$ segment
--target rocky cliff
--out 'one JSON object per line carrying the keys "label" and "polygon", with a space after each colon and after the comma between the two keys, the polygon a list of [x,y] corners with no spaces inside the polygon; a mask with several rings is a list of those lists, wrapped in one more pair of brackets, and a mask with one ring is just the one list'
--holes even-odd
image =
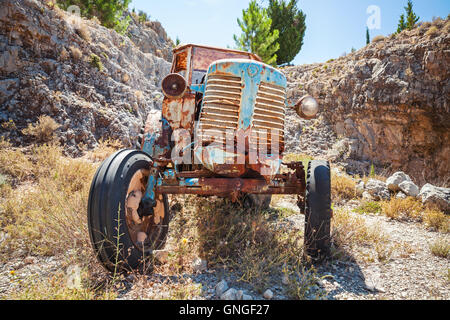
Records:
{"label": "rocky cliff", "polygon": [[[377,38],[369,45],[353,53],[325,63],[297,66],[284,69],[289,85],[288,98],[293,102],[307,92],[318,99],[322,108],[321,117],[325,123],[330,125],[338,140],[333,149],[328,151],[327,157],[335,161],[340,161],[352,171],[368,172],[371,163],[390,171],[401,169],[423,182],[424,178],[448,184],[450,176],[450,89],[450,21],[446,19],[423,24],[416,29],[386,38]],[[299,126],[298,121],[289,126],[295,128]]]}
{"label": "rocky cliff", "polygon": [[55,7],[50,7],[41,1],[27,0],[2,0],[0,11],[0,123],[14,123],[0,128],[0,133],[17,144],[27,143],[20,131],[31,122],[35,122],[39,115],[47,114],[57,121],[60,126],[58,130],[60,141],[71,154],[77,154],[79,144],[93,148],[100,138],[116,138],[128,146],[137,135],[149,110],[161,107],[162,97],[159,84],[162,78],[169,72],[170,64],[166,59],[170,59],[170,50],[171,44],[162,28],[158,30],[158,25],[153,25],[154,29],[142,27],[133,23],[130,27],[130,37],[122,36],[111,30],[103,27],[94,21],[77,18]]}

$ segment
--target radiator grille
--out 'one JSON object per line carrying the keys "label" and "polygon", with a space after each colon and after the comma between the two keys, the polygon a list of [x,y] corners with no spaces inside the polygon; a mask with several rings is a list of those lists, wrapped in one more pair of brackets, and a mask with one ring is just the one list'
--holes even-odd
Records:
{"label": "radiator grille", "polygon": [[232,129],[233,135],[237,127],[238,123],[242,89],[241,78],[239,77],[220,75],[209,75],[203,101],[203,107],[200,116],[200,122],[199,127],[202,137],[202,141],[207,143],[214,140],[225,142],[225,132]]}
{"label": "radiator grille", "polygon": [[[216,141],[225,143],[225,133],[230,130],[234,133],[238,126],[239,114],[242,90],[241,78],[239,77],[220,75],[209,75],[203,101],[203,107],[200,116],[200,121],[199,126],[201,138],[205,145],[212,141]],[[285,89],[280,86],[262,82],[259,87],[256,100],[252,124],[252,141],[258,141],[253,146],[255,147],[265,143],[267,150],[270,150],[272,141],[279,140],[279,147],[283,149],[284,143],[285,107]]]}
{"label": "radiator grille", "polygon": [[281,148],[284,144],[285,107],[285,90],[283,87],[272,84],[261,82],[257,95],[253,118],[253,133],[254,131],[253,139],[257,139],[258,145],[264,143],[269,150],[273,141],[278,140]]}

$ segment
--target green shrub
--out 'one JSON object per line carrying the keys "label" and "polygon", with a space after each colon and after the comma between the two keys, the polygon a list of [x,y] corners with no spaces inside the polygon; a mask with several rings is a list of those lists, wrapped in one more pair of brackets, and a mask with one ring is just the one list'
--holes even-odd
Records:
{"label": "green shrub", "polygon": [[104,70],[103,69],[103,65],[100,58],[96,55],[95,54],[91,54],[90,58],[90,62],[91,66],[96,68],[100,71]]}
{"label": "green shrub", "polygon": [[75,5],[79,7],[83,17],[90,19],[96,16],[103,26],[113,29],[122,34],[124,34],[128,27],[130,20],[129,16],[124,17],[123,13],[127,10],[131,0],[111,0],[107,1],[103,0],[57,0],[56,2],[58,6],[65,10],[72,5]]}

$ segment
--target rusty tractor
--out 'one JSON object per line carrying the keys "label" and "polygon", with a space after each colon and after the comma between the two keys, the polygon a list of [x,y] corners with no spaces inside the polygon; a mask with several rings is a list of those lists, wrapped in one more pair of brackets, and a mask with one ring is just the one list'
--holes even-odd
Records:
{"label": "rusty tractor", "polygon": [[306,170],[301,162],[283,163],[285,115],[288,108],[293,108],[302,119],[314,119],[318,111],[318,103],[310,96],[305,96],[292,106],[288,104],[286,96],[287,78],[277,69],[263,63],[257,55],[241,51],[194,45],[183,45],[174,49],[171,71],[163,80],[161,85],[164,96],[162,111],[151,112],[148,116],[136,148],[120,150],[104,161],[95,174],[90,190],[88,208],[88,224],[92,245],[100,261],[108,270],[141,268],[145,259],[163,247],[167,236],[170,217],[168,195],[185,194],[228,197],[235,201],[241,201],[247,206],[263,208],[268,206],[273,194],[297,195],[299,209],[305,216],[304,244],[307,255],[315,259],[326,257],[330,248],[330,222],[332,213],[330,195],[330,167],[326,161],[310,161]]}

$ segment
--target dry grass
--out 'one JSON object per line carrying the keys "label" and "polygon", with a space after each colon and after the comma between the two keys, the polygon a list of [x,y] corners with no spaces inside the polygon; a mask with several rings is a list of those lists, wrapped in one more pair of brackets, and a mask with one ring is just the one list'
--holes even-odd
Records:
{"label": "dry grass", "polygon": [[443,233],[448,233],[450,230],[450,217],[446,216],[443,212],[435,208],[424,207],[418,199],[411,197],[404,199],[393,198],[389,201],[381,201],[381,210],[383,214],[392,219],[400,221],[407,221],[422,222],[428,227]]}
{"label": "dry grass", "polygon": [[438,257],[445,258],[450,258],[450,243],[444,238],[440,238],[434,241],[435,242],[430,243],[429,247],[432,254]]}
{"label": "dry grass", "polygon": [[364,219],[344,209],[334,210],[334,213],[332,223],[332,236],[333,244],[332,257],[340,259],[347,256],[352,257],[354,252],[359,253],[364,253],[368,260],[374,260],[373,256],[377,257],[379,262],[385,262],[390,256],[393,250],[389,244],[389,239],[377,225],[367,226]]}
{"label": "dry grass", "polygon": [[171,252],[168,263],[162,267],[167,272],[177,274],[190,270],[190,264],[196,257],[200,257],[208,261],[208,268],[216,268],[234,271],[240,277],[239,281],[250,283],[261,292],[267,287],[274,275],[282,275],[283,265],[293,270],[302,264],[303,252],[303,240],[302,233],[297,230],[285,228],[278,228],[276,222],[278,211],[274,210],[259,212],[245,209],[224,199],[216,198],[200,198],[193,196],[179,197],[181,209],[172,220],[168,246]]}
{"label": "dry grass", "polygon": [[98,145],[94,150],[90,151],[87,153],[87,157],[89,160],[96,161],[102,161],[118,150],[123,148],[123,144],[120,141],[108,138],[109,139],[101,139],[98,141]]}
{"label": "dry grass", "polygon": [[421,202],[416,199],[412,197],[409,197],[405,199],[392,198],[390,201],[385,201],[381,202],[382,213],[388,217],[395,220],[404,221],[422,221],[422,217],[421,213],[423,209]]}
{"label": "dry grass", "polygon": [[[105,299],[114,298],[115,292],[109,280],[100,285],[98,279],[105,278],[105,273],[98,263],[92,250],[87,230],[86,211],[87,200],[90,184],[96,167],[93,163],[80,159],[67,158],[63,156],[61,147],[55,144],[33,146],[26,154],[2,141],[0,159],[9,154],[10,161],[15,158],[23,160],[27,165],[15,166],[13,172],[9,166],[7,173],[22,180],[13,187],[7,182],[0,184],[0,229],[8,234],[8,238],[0,244],[1,261],[6,261],[20,252],[24,255],[43,256],[49,255],[61,258],[68,265],[78,264],[85,271],[81,277],[81,286],[76,289],[67,287],[67,275],[55,273],[49,278],[40,279],[13,277],[17,289],[3,297],[9,299]],[[59,270],[65,269],[63,264]]]}
{"label": "dry grass", "polygon": [[47,279],[40,279],[36,277],[30,277],[23,279],[11,274],[11,280],[15,285],[15,289],[4,298],[11,300],[109,300],[114,299],[118,296],[115,291],[98,284],[90,277],[87,271],[84,271],[80,276],[80,282],[78,286],[71,286],[67,274],[60,270]]}
{"label": "dry grass", "polygon": [[71,53],[72,56],[75,61],[78,61],[82,59],[83,55],[80,49],[76,47],[72,46],[68,49],[70,49]]}
{"label": "dry grass", "polygon": [[78,35],[83,39],[88,42],[90,42],[92,41],[91,34],[87,25],[83,23],[81,23],[75,30]]}
{"label": "dry grass", "polygon": [[446,22],[444,27],[443,28],[443,32],[448,33],[450,33],[450,20]]}
{"label": "dry grass", "polygon": [[69,54],[67,50],[63,47],[61,51],[60,50],[60,54],[59,57],[60,61],[64,61],[68,59],[69,58]]}
{"label": "dry grass", "polygon": [[55,137],[54,132],[61,126],[57,122],[50,117],[45,115],[40,115],[36,124],[29,124],[27,128],[22,130],[23,134],[33,137],[35,141],[42,143],[54,141]]}
{"label": "dry grass", "polygon": [[26,177],[31,174],[32,163],[28,159],[21,151],[13,149],[9,142],[2,137],[0,140],[0,173],[3,174],[12,176],[13,178],[22,179]]}
{"label": "dry grass", "polygon": [[385,38],[384,36],[380,35],[377,36],[372,39],[372,43],[375,43],[383,41]]}
{"label": "dry grass", "polygon": [[350,200],[356,198],[356,184],[355,180],[350,177],[346,175],[332,173],[331,182],[331,188],[332,200],[337,201]]}
{"label": "dry grass", "polygon": [[433,37],[439,34],[439,29],[435,26],[434,25],[432,26],[426,31],[425,35],[429,37]]}
{"label": "dry grass", "polygon": [[364,201],[357,207],[352,211],[360,214],[376,214],[380,213],[382,209],[380,203],[375,201]]}
{"label": "dry grass", "polygon": [[432,228],[440,232],[445,233],[449,233],[450,231],[450,217],[446,215],[442,212],[436,209],[428,208],[427,207],[423,213],[423,221],[426,226],[430,228]]}
{"label": "dry grass", "polygon": [[32,160],[40,165],[33,167],[34,184],[24,192],[20,188],[15,190],[1,204],[2,216],[11,222],[3,228],[10,236],[6,242],[6,250],[9,251],[21,248],[29,252],[37,253],[45,255],[52,255],[63,254],[69,250],[84,251],[82,257],[90,254],[90,247],[85,214],[88,193],[91,180],[95,170],[95,166],[85,161],[79,160],[70,160],[63,157],[60,148],[54,145],[44,145],[33,149]]}

